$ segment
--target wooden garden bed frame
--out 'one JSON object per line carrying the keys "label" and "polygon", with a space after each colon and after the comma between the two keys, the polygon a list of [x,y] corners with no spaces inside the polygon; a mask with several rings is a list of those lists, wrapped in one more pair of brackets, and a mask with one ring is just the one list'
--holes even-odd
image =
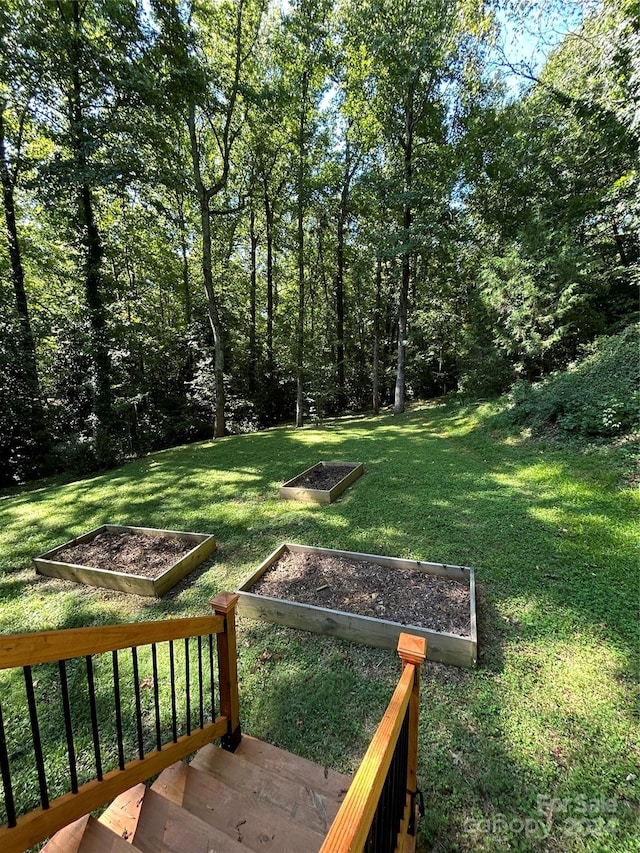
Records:
{"label": "wooden garden bed frame", "polygon": [[[387,649],[395,649],[402,632],[424,637],[427,641],[427,659],[468,668],[475,667],[477,660],[477,635],[475,577],[472,568],[358,553],[289,543],[283,543],[253,572],[238,587],[238,613],[249,618],[264,619],[274,623]],[[468,584],[470,595],[470,636],[442,632],[413,625],[400,623],[251,593],[252,586],[287,552],[310,553],[371,562],[394,569],[412,570],[439,576]]]}
{"label": "wooden garden bed frame", "polygon": [[[45,553],[34,559],[37,573],[104,588],[112,589],[149,597],[160,598],[216,550],[216,540],[212,535],[178,531],[118,525],[105,524]],[[77,565],[55,559],[58,554],[71,546],[89,542],[102,532],[129,533],[160,537],[184,539],[193,542],[193,548],[165,571],[154,578],[122,572]]]}
{"label": "wooden garden bed frame", "polygon": [[[306,501],[325,504],[329,504],[345,491],[347,487],[360,477],[364,472],[364,465],[360,462],[335,462],[320,461],[283,484],[279,490],[279,496],[284,499]],[[320,489],[296,486],[295,482],[321,468],[329,469],[333,467],[345,467],[352,466],[353,470],[343,478],[330,489]]]}

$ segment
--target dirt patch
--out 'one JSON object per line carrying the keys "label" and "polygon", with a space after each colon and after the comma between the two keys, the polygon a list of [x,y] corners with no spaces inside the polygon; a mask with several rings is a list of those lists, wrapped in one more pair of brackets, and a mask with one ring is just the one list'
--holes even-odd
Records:
{"label": "dirt patch", "polygon": [[292,552],[287,552],[249,589],[251,593],[322,607],[463,636],[470,636],[470,592],[467,584],[414,570],[394,569],[370,562],[329,555]]}
{"label": "dirt patch", "polygon": [[328,491],[336,485],[354,470],[358,466],[352,465],[333,465],[331,466],[319,465],[307,473],[288,483],[287,486],[291,488],[302,488]]}
{"label": "dirt patch", "polygon": [[71,546],[57,553],[54,559],[58,562],[65,562],[103,570],[114,571],[151,578],[156,578],[171,567],[194,547],[194,543],[186,539],[162,537],[131,533],[119,533],[108,531],[97,534],[91,541]]}

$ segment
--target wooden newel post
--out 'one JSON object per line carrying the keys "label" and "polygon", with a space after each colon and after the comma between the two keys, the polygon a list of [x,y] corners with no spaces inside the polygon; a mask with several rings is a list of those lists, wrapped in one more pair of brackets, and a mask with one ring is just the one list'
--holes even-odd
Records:
{"label": "wooden newel post", "polygon": [[211,601],[211,606],[216,614],[225,617],[225,628],[224,632],[217,634],[217,644],[220,699],[220,713],[228,718],[228,725],[227,732],[221,739],[223,749],[234,752],[241,740],[241,729],[239,715],[239,703],[237,669],[237,654],[235,624],[235,610],[239,597],[237,593],[221,593]]}
{"label": "wooden newel post", "polygon": [[401,658],[403,671],[408,665],[413,665],[415,669],[414,682],[409,707],[409,736],[407,766],[407,781],[406,785],[407,795],[410,799],[410,807],[408,833],[412,837],[415,845],[416,823],[417,768],[420,682],[420,668],[426,657],[427,643],[425,638],[404,633],[400,633],[397,652]]}

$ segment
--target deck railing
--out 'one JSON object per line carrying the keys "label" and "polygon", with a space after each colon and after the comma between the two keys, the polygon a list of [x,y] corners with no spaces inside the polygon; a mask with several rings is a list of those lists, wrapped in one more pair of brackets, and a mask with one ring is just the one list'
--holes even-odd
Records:
{"label": "deck railing", "polygon": [[[4,796],[6,824],[0,828],[0,848],[6,853],[25,850],[76,819],[103,805],[135,784],[145,780],[218,737],[226,749],[234,750],[240,739],[235,630],[236,594],[222,593],[212,602],[213,616],[0,636],[0,676],[4,676],[0,696],[0,774]],[[40,805],[36,807],[24,790],[24,773],[16,773],[17,762],[36,771]],[[3,714],[4,693],[11,694],[11,709]],[[57,744],[49,756],[43,742],[43,730],[47,735],[46,742]]]}
{"label": "deck railing", "polygon": [[417,777],[417,750],[420,674],[420,667],[426,656],[426,642],[423,638],[401,633],[397,649],[403,664],[402,675],[388,707],[321,848],[320,853],[407,853],[415,849]]}

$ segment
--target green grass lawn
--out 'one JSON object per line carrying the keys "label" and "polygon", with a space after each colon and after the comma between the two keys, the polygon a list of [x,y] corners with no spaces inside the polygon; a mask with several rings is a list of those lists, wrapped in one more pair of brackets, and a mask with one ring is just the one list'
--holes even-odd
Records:
{"label": "green grass lawn", "polygon": [[[494,429],[493,407],[415,406],[406,415],[345,419],[299,430],[283,428],[178,448],[149,456],[110,473],[81,481],[13,491],[0,497],[0,629],[3,633],[202,614],[217,591],[231,590],[282,541],[473,566],[479,588],[479,663],[476,672],[428,663],[424,666],[420,731],[419,782],[427,805],[418,840],[424,851],[640,851],[640,748],[638,738],[638,494],[622,485],[620,461],[629,458],[611,448],[581,449],[535,441]],[[400,670],[395,654],[239,618],[237,633],[243,731],[343,771],[354,771],[390,697]],[[104,522],[211,533],[218,539],[218,551],[160,602],[36,576],[31,558]],[[335,503],[328,506],[279,501],[278,486],[317,460],[364,461],[367,472]]]}

